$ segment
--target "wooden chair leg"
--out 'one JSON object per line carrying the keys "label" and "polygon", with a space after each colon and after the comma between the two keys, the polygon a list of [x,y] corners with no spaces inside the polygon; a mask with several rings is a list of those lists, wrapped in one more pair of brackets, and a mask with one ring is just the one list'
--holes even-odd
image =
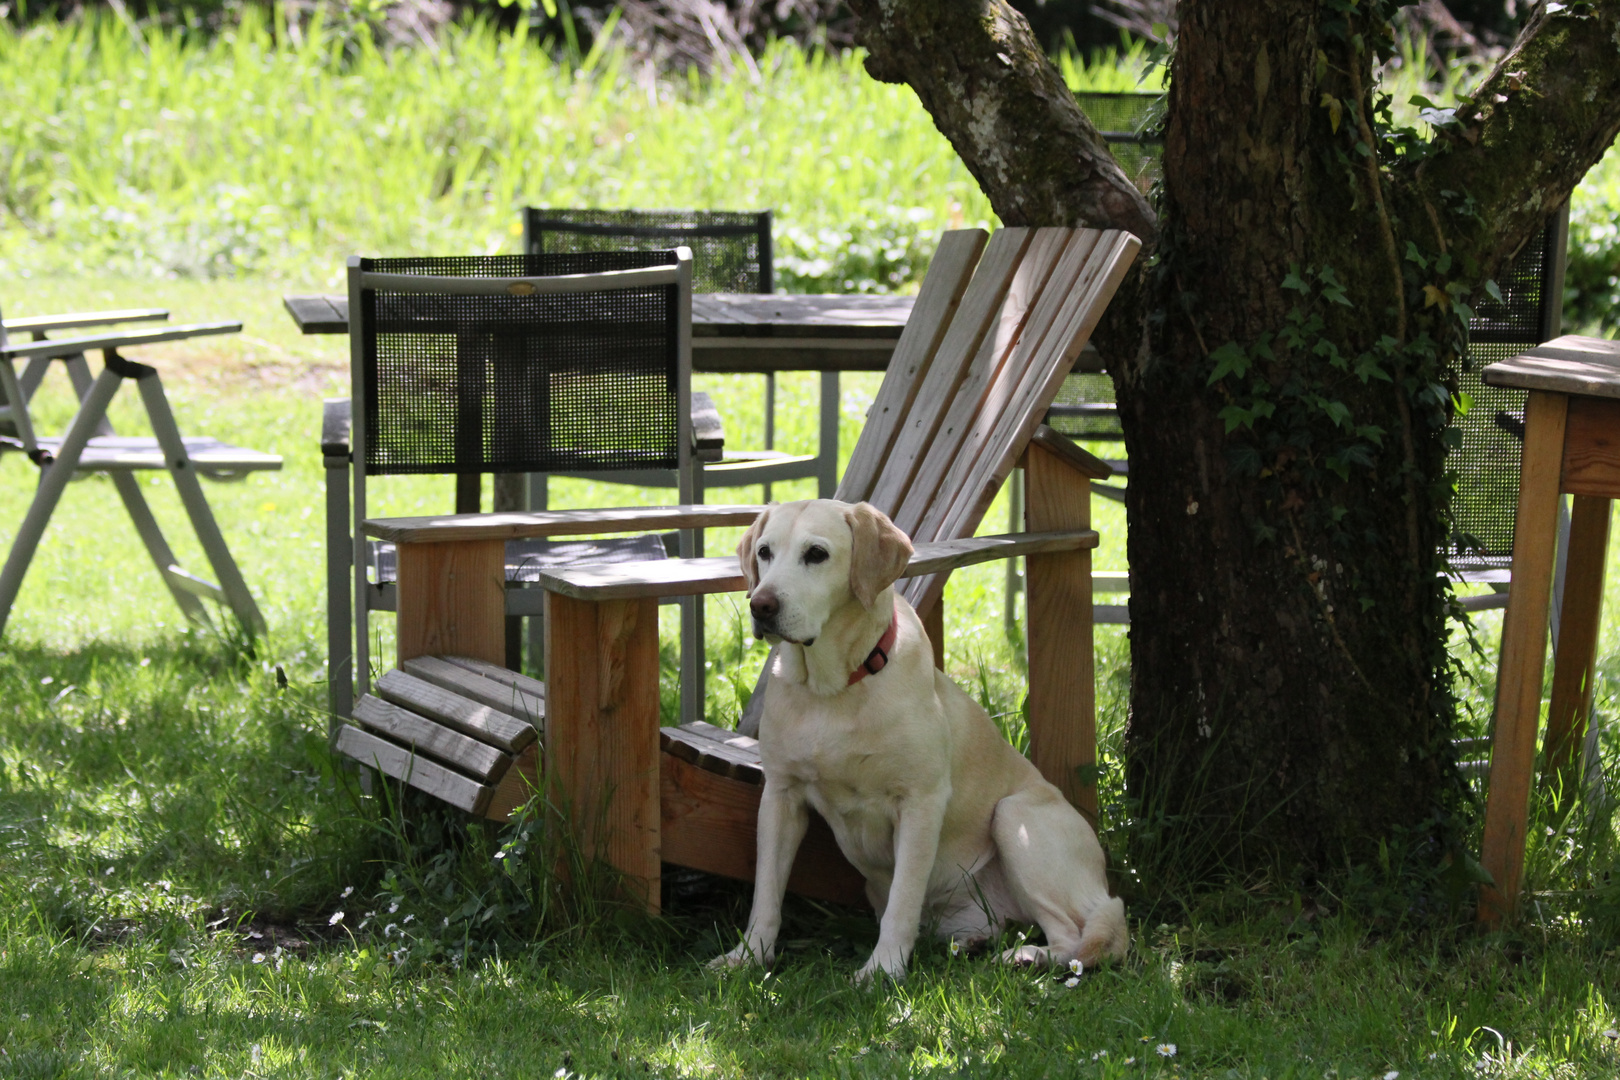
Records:
{"label": "wooden chair leg", "polygon": [[1552,574],[1556,544],[1556,518],[1568,401],[1564,395],[1532,391],[1528,397],[1512,570],[1512,586],[1504,619],[1491,764],[1481,860],[1493,883],[1482,887],[1477,917],[1492,927],[1513,912],[1520,886],[1544,665]]}
{"label": "wooden chair leg", "polygon": [[1591,709],[1597,636],[1599,630],[1610,523],[1610,499],[1576,495],[1573,503],[1563,604],[1560,613],[1560,647],[1556,655],[1546,738],[1545,777],[1565,797],[1572,793],[1580,775],[1577,758]]}
{"label": "wooden chair leg", "polygon": [[602,861],[621,874],[625,895],[655,915],[660,909],[660,777],[657,606],[656,599],[587,602],[547,592],[545,619],[546,670],[548,675],[544,746],[548,795],[555,809],[565,816],[583,857]]}
{"label": "wooden chair leg", "polygon": [[[1028,556],[1026,563],[1030,757],[1040,772],[1096,825],[1098,809],[1094,780],[1084,772],[1096,764],[1094,645],[1092,619],[1091,551]],[[1089,480],[1046,448],[1032,443],[1026,456],[1026,527],[1030,532],[1090,528]]]}

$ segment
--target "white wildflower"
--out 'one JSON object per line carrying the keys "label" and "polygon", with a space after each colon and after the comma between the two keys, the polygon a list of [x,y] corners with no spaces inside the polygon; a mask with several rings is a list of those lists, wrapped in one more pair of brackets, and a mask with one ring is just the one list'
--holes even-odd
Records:
{"label": "white wildflower", "polygon": [[1073,988],[1079,985],[1080,980],[1076,977],[1072,976],[1065,980],[1064,985],[1068,988]]}
{"label": "white wildflower", "polygon": [[346,887],[341,894],[341,898],[346,898],[354,892],[354,886],[351,885]]}
{"label": "white wildflower", "polygon": [[252,963],[257,964],[255,965],[264,963],[266,959],[266,955],[261,952],[256,952],[252,958]]}
{"label": "white wildflower", "polygon": [[1159,1055],[1167,1058],[1176,1056],[1178,1049],[1175,1043],[1161,1043],[1157,1045],[1156,1050]]}
{"label": "white wildflower", "polygon": [[341,922],[344,918],[345,914],[343,911],[339,910],[332,915],[329,920],[329,926],[334,926]]}

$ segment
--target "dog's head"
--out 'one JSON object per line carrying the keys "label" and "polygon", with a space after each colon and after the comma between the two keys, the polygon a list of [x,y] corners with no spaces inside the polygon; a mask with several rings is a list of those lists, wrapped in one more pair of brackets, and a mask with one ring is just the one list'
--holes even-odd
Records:
{"label": "dog's head", "polygon": [[869,609],[905,568],[913,551],[910,541],[883,513],[866,503],[850,504],[827,500],[809,500],[769,508],[756,519],[738,546],[738,558],[748,586],[755,636],[811,645],[832,615],[851,602]]}

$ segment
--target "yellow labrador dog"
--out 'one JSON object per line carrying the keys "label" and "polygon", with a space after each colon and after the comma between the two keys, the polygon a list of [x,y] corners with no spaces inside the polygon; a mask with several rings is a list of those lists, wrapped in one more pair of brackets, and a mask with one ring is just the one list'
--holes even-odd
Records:
{"label": "yellow labrador dog", "polygon": [[786,881],[813,806],[829,823],[845,856],[866,877],[866,892],[880,919],[879,941],[856,978],[865,982],[878,972],[902,978],[921,926],[928,920],[942,936],[965,943],[981,942],[1011,920],[1040,924],[1048,944],[1008,950],[1005,961],[1060,965],[1123,957],[1129,941],[1123,903],[1107,893],[1103,852],[1089,823],[1001,735],[984,710],[933,665],[930,645],[917,613],[891,588],[913,554],[910,540],[871,505],[812,500],[771,507],[754,522],[738,548],[756,634],[780,644],[769,676],[759,735],[765,781],[758,823],[757,876],[752,911],[742,943],[713,962],[716,967],[773,961]]}

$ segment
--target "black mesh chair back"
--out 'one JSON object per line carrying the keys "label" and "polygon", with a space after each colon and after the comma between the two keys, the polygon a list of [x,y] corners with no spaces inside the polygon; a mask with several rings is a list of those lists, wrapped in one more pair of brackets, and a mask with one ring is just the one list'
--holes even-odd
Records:
{"label": "black mesh chair back", "polygon": [[1526,391],[1485,385],[1479,374],[1485,366],[1509,358],[1560,334],[1565,251],[1567,240],[1567,209],[1554,213],[1538,236],[1528,243],[1498,280],[1502,302],[1488,298],[1477,304],[1469,328],[1469,361],[1458,382],[1466,406],[1452,421],[1462,440],[1447,462],[1457,475],[1449,553],[1454,569],[1466,571],[1509,568],[1511,562],[1526,400]]}
{"label": "black mesh chair back", "polygon": [[[1075,94],[1079,105],[1110,147],[1125,173],[1145,195],[1160,178],[1163,143],[1161,135],[1145,130],[1162,95],[1131,92],[1084,92]],[[1081,441],[1123,442],[1123,434],[1114,405],[1115,399],[1111,378],[1101,370],[1083,371],[1088,357],[1083,355],[1073,374],[1065,379],[1046,422],[1059,432]]]}
{"label": "black mesh chair back", "polygon": [[[352,401],[352,484],[352,562],[345,570],[353,573],[354,670],[362,693],[370,686],[368,612],[391,608],[396,555],[391,545],[370,542],[359,525],[367,516],[367,476],[413,474],[456,474],[456,513],[477,513],[483,473],[604,472],[638,469],[673,469],[682,503],[693,502],[695,466],[691,417],[691,252],[666,249],[495,256],[349,259],[349,285]],[[515,541],[506,545],[508,583],[533,581],[536,566],[564,561],[614,561],[602,552],[570,552],[567,542]],[[516,668],[521,636],[508,636],[508,664]],[[682,553],[690,554],[691,534],[679,537]],[[663,554],[662,542],[654,535],[647,550]],[[344,646],[334,630],[333,656]]]}
{"label": "black mesh chair back", "polygon": [[[681,318],[676,251],[660,250],[534,255],[356,260],[359,274],[355,402],[365,472],[371,475],[578,471],[678,467],[682,464]],[[567,281],[570,275],[605,275],[601,278]],[[629,280],[616,288],[610,277],[620,274]]]}
{"label": "black mesh chair back", "polygon": [[524,251],[532,255],[636,249],[665,249],[684,245],[692,251],[694,292],[772,293],[772,211],[746,212],[696,210],[578,209],[527,208],[524,212]]}

